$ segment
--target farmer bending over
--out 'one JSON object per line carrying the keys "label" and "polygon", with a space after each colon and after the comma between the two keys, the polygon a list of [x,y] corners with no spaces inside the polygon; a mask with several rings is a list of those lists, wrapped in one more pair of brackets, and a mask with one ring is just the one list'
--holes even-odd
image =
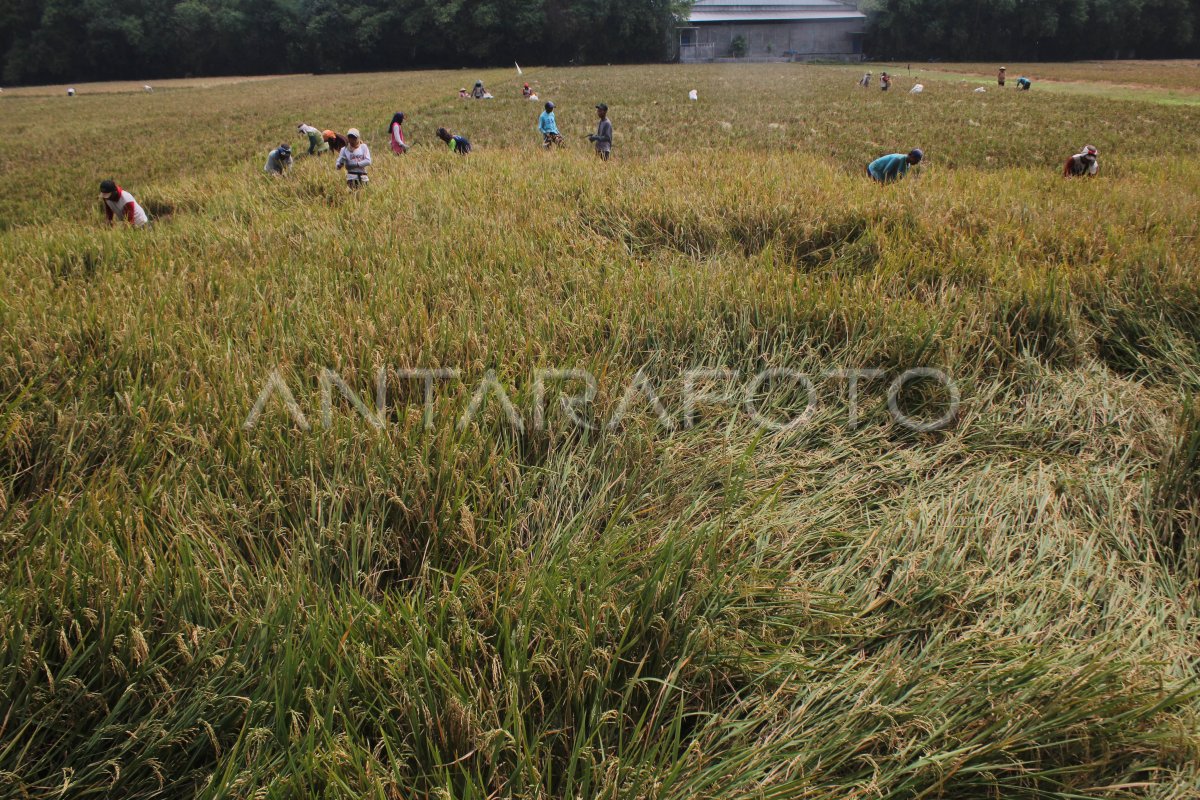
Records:
{"label": "farmer bending over", "polygon": [[100,197],[103,203],[108,225],[113,225],[117,217],[124,219],[128,225],[135,227],[145,226],[148,222],[147,214],[130,193],[124,190],[112,180],[105,180],[100,183]]}
{"label": "farmer bending over", "polygon": [[910,166],[920,163],[923,158],[923,150],[914,148],[909,154],[898,153],[881,156],[869,164],[866,168],[869,177],[874,181],[885,184],[898,180],[906,174]]}
{"label": "farmer bending over", "polygon": [[1079,154],[1070,156],[1065,162],[1063,172],[1063,177],[1095,176],[1098,172],[1099,166],[1097,157],[1098,153],[1097,148],[1091,145],[1086,145]]}

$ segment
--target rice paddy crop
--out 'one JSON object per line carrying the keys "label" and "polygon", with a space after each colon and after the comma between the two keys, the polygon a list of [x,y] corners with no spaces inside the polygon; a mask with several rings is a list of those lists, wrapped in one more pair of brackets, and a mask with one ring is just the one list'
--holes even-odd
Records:
{"label": "rice paddy crop", "polygon": [[[0,97],[0,393],[0,798],[234,798],[1189,798],[1200,781],[1200,323],[1200,109],[1046,93],[979,93],[933,78],[922,95],[856,90],[846,68],[778,65],[527,70],[540,98],[555,100],[567,148],[543,153],[514,73],[480,72],[496,100],[464,103],[454,95],[477,75],[457,72],[287,78],[130,94]],[[295,136],[296,123],[362,131],[375,156],[371,185],[352,195],[328,158],[302,158],[283,180],[261,174],[268,149]],[[948,376],[960,400],[949,423],[927,432],[902,424],[887,406],[888,382],[914,367]],[[95,185],[114,176],[158,221],[144,232],[104,227]],[[868,158],[917,146],[929,157],[906,181],[880,188],[861,175]],[[896,400],[911,418],[936,419],[950,403],[944,384],[910,383]],[[586,143],[598,101],[611,105],[615,159],[599,164]],[[1102,151],[1098,178],[1066,182],[1060,164],[1086,142]],[[412,152],[392,157],[383,131],[394,110],[405,110]],[[476,151],[459,159],[432,138],[439,124],[469,136]],[[767,370],[808,376],[808,389],[753,382]],[[795,427],[754,425],[746,403],[777,420],[810,410]],[[594,402],[569,407],[583,370],[596,380]],[[851,401],[847,373],[879,369]],[[710,388],[689,404],[689,375]]]}

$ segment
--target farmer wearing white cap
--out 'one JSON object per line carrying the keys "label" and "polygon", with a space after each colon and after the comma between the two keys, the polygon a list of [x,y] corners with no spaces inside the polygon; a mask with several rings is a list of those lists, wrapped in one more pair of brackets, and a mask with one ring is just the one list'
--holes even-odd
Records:
{"label": "farmer wearing white cap", "polygon": [[351,128],[346,132],[347,146],[341,150],[335,163],[335,168],[339,170],[345,168],[347,173],[347,183],[349,188],[356,189],[369,181],[366,171],[372,162],[369,149],[365,142],[361,142],[360,133],[357,128]]}
{"label": "farmer wearing white cap", "polygon": [[142,227],[148,223],[148,217],[146,213],[129,192],[124,190],[112,180],[101,181],[100,188],[100,197],[104,205],[107,221],[110,226],[119,218],[123,220],[133,227]]}
{"label": "farmer wearing white cap", "polygon": [[1098,153],[1097,148],[1091,145],[1086,145],[1080,152],[1068,158],[1064,166],[1063,177],[1095,176],[1098,172],[1099,166],[1097,157]]}
{"label": "farmer wearing white cap", "polygon": [[314,155],[328,151],[328,144],[323,140],[321,132],[316,128],[305,123],[300,123],[297,128],[300,135],[306,137],[309,143],[308,155]]}

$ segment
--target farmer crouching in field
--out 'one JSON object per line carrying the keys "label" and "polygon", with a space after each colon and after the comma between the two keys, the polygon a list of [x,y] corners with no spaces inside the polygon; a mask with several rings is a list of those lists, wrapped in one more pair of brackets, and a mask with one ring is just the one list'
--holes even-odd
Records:
{"label": "farmer crouching in field", "polygon": [[1063,171],[1063,177],[1095,176],[1098,172],[1099,166],[1097,157],[1098,153],[1097,148],[1091,145],[1086,145],[1079,154],[1073,155],[1066,160]]}
{"label": "farmer crouching in field", "polygon": [[1026,77],[1020,76],[1017,81],[1018,89],[1022,91],[1028,91],[1031,87],[1031,81]]}
{"label": "farmer crouching in field", "polygon": [[369,149],[365,142],[361,141],[358,129],[352,128],[346,133],[347,145],[339,153],[335,166],[336,170],[346,169],[346,176],[347,184],[350,189],[358,189],[369,181],[366,171],[372,162]]}
{"label": "farmer crouching in field", "polygon": [[308,155],[314,155],[328,151],[328,146],[324,141],[320,131],[314,127],[310,126],[305,123],[298,124],[298,132],[303,136],[307,138],[309,144]]}
{"label": "farmer crouching in field", "polygon": [[920,163],[923,158],[923,151],[919,149],[913,149],[909,154],[897,153],[883,156],[871,162],[866,168],[868,176],[875,181],[884,184],[893,182],[903,177],[907,172],[910,166]]}
{"label": "farmer crouching in field", "polygon": [[601,103],[596,106],[598,121],[597,133],[588,136],[588,140],[594,143],[597,153],[603,161],[607,161],[611,154],[613,131],[612,123],[608,118],[608,107],[605,103]]}
{"label": "farmer crouching in field", "polygon": [[563,138],[558,129],[554,112],[555,104],[549,101],[545,103],[544,110],[539,116],[538,129],[542,136],[543,147],[548,149],[553,145],[563,146]]}
{"label": "farmer crouching in field", "polygon": [[290,147],[287,143],[283,143],[269,153],[266,163],[264,167],[264,172],[275,175],[281,175],[285,174],[286,170],[292,166],[293,162],[292,152]]}
{"label": "farmer crouching in field", "polygon": [[110,226],[114,224],[116,218],[123,218],[129,226],[137,227],[145,226],[148,222],[148,217],[146,213],[129,192],[125,191],[112,180],[105,180],[100,183],[100,197],[103,203],[107,221]]}

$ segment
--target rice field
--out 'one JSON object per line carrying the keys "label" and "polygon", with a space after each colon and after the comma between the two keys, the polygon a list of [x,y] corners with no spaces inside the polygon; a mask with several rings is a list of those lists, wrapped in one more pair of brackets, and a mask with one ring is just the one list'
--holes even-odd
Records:
{"label": "rice field", "polygon": [[[856,89],[856,68],[762,64],[296,76],[145,92],[0,95],[0,413],[0,798],[829,798],[1193,798],[1200,781],[1200,108],[1040,91],[975,93],[956,79],[923,78],[924,94]],[[283,179],[261,173],[269,149],[296,136],[297,123],[362,132],[374,155],[370,185],[352,194],[328,157],[302,157]],[[104,177],[133,192],[155,222],[148,230],[108,229],[96,193]],[[862,174],[870,158],[915,147],[927,157],[903,182],[879,187]],[[543,153],[522,81],[556,104],[567,147]],[[597,101],[611,106],[615,156],[600,164],[586,142]],[[1063,180],[1062,161],[1086,143],[1101,150],[1096,179]],[[384,128],[402,109],[412,151],[393,157]],[[432,136],[439,125],[469,137],[475,151],[460,159]],[[456,91],[479,78],[497,99],[461,102]]]}

